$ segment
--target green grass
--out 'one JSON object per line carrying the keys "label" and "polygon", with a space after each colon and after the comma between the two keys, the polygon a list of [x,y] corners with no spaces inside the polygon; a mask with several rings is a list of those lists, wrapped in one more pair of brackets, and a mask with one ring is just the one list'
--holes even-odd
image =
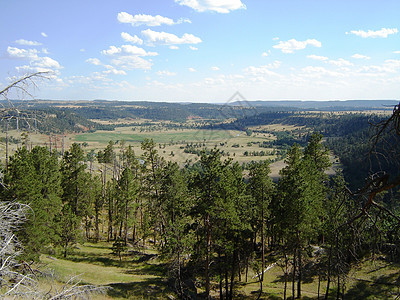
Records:
{"label": "green grass", "polygon": [[[110,243],[103,242],[98,244],[88,243],[81,245],[65,259],[59,256],[55,259],[42,254],[41,261],[49,268],[55,270],[56,277],[63,283],[72,276],[79,275],[80,282],[111,287],[108,291],[106,296],[96,297],[96,299],[163,299],[175,294],[168,288],[166,281],[167,277],[167,266],[159,259],[154,250],[146,250],[145,255],[132,250],[123,256],[122,263],[118,257],[111,254]],[[382,259],[367,259],[352,268],[347,277],[345,295],[345,299],[392,299],[397,295],[400,278],[400,269],[398,265],[386,261]],[[264,273],[263,294],[261,299],[282,299],[284,284],[282,269],[276,265]],[[245,276],[242,272],[242,282],[238,284],[238,299],[256,299],[258,295],[259,284],[253,271],[249,270],[248,283],[244,282]],[[318,278],[305,276],[302,286],[303,299],[317,299]],[[331,285],[330,299],[335,299],[336,281],[333,277]],[[325,294],[326,281],[321,281],[320,297]],[[291,297],[291,278],[288,278],[287,297]]]}
{"label": "green grass", "polygon": [[43,255],[41,257],[41,262],[45,264],[47,268],[53,269],[58,280],[65,282],[72,276],[78,276],[82,283],[111,287],[104,298],[107,299],[147,299],[164,298],[174,293],[169,290],[165,280],[166,276],[166,267],[163,262],[158,260],[154,254],[142,254],[132,251],[124,255],[121,263],[116,255],[111,254],[110,244],[106,243],[93,244],[91,243],[86,243],[80,246],[76,250],[65,259],[58,255],[56,259]]}
{"label": "green grass", "polygon": [[190,130],[188,129],[180,131],[173,130],[167,131],[163,131],[141,132],[130,130],[132,132],[129,132],[130,127],[128,128],[118,128],[114,131],[97,131],[93,133],[86,133],[75,135],[75,141],[80,142],[91,142],[106,143],[111,140],[113,141],[124,140],[131,143],[140,142],[147,138],[151,138],[157,143],[165,143],[182,141],[189,142],[203,142],[203,139],[215,141],[224,140],[232,138],[234,133],[222,130]]}

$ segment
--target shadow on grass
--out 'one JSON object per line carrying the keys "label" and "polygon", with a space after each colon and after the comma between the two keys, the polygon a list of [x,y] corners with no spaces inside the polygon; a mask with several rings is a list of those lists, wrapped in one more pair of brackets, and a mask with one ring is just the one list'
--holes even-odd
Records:
{"label": "shadow on grass", "polygon": [[154,279],[147,279],[143,281],[139,282],[121,283],[116,283],[108,285],[111,289],[107,291],[107,295],[114,298],[139,299],[167,299],[167,295],[175,295],[168,287],[166,282],[159,278]]}
{"label": "shadow on grass", "polygon": [[114,267],[124,267],[124,265],[125,261],[121,262],[120,262],[118,257],[112,258],[114,257],[109,257],[96,255],[92,255],[80,254],[76,253],[72,255],[71,255],[65,259],[74,262],[85,263],[104,266],[107,267],[113,266]]}
{"label": "shadow on grass", "polygon": [[[109,267],[127,268],[132,267],[136,265],[140,265],[149,261],[157,257],[157,254],[146,254],[137,252],[133,252],[122,254],[122,261],[120,261],[118,256],[111,253],[105,254],[98,254],[83,252],[76,250],[74,252],[67,256],[66,260],[79,263],[85,263],[102,266]],[[60,258],[64,259],[63,257],[59,256]],[[108,248],[106,247],[100,247],[103,248]]]}
{"label": "shadow on grass", "polygon": [[141,264],[140,268],[128,269],[130,270],[125,271],[125,274],[136,275],[149,275],[162,277],[166,277],[167,275],[167,268],[165,264],[148,264],[146,263],[142,265]]}
{"label": "shadow on grass", "polygon": [[376,277],[371,281],[361,281],[347,291],[345,298],[348,299],[391,299],[398,295],[399,291],[398,289],[400,272]]}

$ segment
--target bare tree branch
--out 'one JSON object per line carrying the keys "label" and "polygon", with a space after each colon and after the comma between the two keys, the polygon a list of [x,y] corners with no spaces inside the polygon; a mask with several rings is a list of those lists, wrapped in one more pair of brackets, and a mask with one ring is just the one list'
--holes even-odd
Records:
{"label": "bare tree branch", "polygon": [[0,96],[4,97],[6,99],[9,92],[13,89],[21,90],[24,93],[28,95],[32,98],[34,97],[28,92],[30,91],[26,88],[32,86],[37,87],[36,82],[35,84],[35,79],[47,79],[50,72],[35,72],[37,73],[27,74],[25,75],[19,79],[13,82],[5,88],[4,89],[0,91]]}

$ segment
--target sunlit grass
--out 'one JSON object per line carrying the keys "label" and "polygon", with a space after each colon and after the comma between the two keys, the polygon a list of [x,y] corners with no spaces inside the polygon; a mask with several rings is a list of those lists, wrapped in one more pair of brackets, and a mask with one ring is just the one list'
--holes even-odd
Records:
{"label": "sunlit grass", "polygon": [[149,251],[142,255],[136,252],[126,253],[120,262],[118,256],[113,255],[110,248],[111,244],[107,243],[100,243],[96,244],[86,243],[77,247],[65,260],[62,256],[56,255],[56,258],[45,255],[40,256],[41,262],[45,264],[47,268],[54,270],[56,279],[61,282],[65,282],[72,276],[77,276],[82,284],[90,284],[111,287],[108,291],[108,297],[117,298],[147,299],[148,295],[151,299],[154,296],[164,298],[172,292],[167,288],[165,280],[166,276],[166,268],[163,263],[152,256]]}

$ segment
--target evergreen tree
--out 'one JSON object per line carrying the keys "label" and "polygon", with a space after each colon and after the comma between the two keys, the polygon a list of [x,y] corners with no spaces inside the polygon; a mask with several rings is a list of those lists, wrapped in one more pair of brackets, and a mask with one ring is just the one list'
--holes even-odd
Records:
{"label": "evergreen tree", "polygon": [[90,186],[89,182],[91,181],[90,174],[85,172],[86,165],[83,163],[84,157],[83,151],[78,144],[74,143],[69,150],[64,153],[63,159],[61,164],[63,193],[62,194],[63,208],[61,213],[57,219],[58,233],[60,238],[59,245],[63,246],[64,256],[66,258],[68,249],[78,240],[79,230],[83,217],[90,215]]}
{"label": "evergreen tree", "polygon": [[86,166],[84,163],[84,153],[80,146],[75,142],[64,154],[61,166],[62,178],[63,196],[62,194],[63,203],[67,203],[71,209],[72,213],[77,216],[82,217],[84,216],[89,206],[87,202],[87,190],[88,186],[87,184],[91,177],[85,172]]}
{"label": "evergreen tree", "polygon": [[326,150],[321,144],[322,136],[318,134],[313,134],[310,138],[309,142],[303,154],[297,144],[290,149],[286,160],[287,166],[281,170],[281,177],[278,188],[280,195],[281,207],[283,210],[281,226],[287,246],[292,249],[293,255],[293,281],[292,292],[294,297],[294,283],[297,278],[297,297],[301,298],[302,264],[303,252],[309,244],[317,238],[320,231],[323,214],[322,206],[327,192],[327,178],[324,173],[329,165],[329,158]]}
{"label": "evergreen tree", "polygon": [[71,247],[77,243],[79,235],[80,223],[80,218],[75,214],[71,208],[70,204],[65,203],[60,214],[56,218],[57,230],[57,234],[59,238],[56,244],[62,247],[64,259],[67,257],[68,251]]}
{"label": "evergreen tree", "polygon": [[9,167],[6,171],[4,181],[6,189],[2,186],[3,199],[8,199],[10,202],[16,199],[21,203],[28,204],[31,209],[31,213],[19,232],[19,239],[23,242],[26,247],[25,255],[28,258],[38,259],[38,255],[44,248],[57,240],[55,229],[54,219],[61,209],[61,186],[59,164],[55,153],[50,153],[45,147],[34,147],[30,152],[24,146],[16,152],[10,159]]}
{"label": "evergreen tree", "polygon": [[248,188],[250,193],[254,199],[253,222],[256,232],[259,232],[261,239],[261,253],[262,267],[261,282],[264,278],[265,258],[265,225],[269,216],[269,205],[271,201],[272,197],[274,193],[274,185],[271,178],[269,176],[270,172],[269,161],[261,161],[263,162],[256,163],[251,166],[249,176],[249,183]]}
{"label": "evergreen tree", "polygon": [[123,240],[126,245],[128,238],[128,229],[132,215],[132,211],[136,211],[136,200],[138,193],[139,189],[139,185],[134,176],[133,171],[129,168],[125,168],[122,173],[122,174],[117,183],[116,198],[117,198],[116,207],[116,212],[115,223],[119,228],[119,235]]}
{"label": "evergreen tree", "polygon": [[141,144],[141,148],[144,152],[142,156],[144,162],[141,167],[142,173],[142,189],[141,193],[146,203],[141,205],[141,209],[146,209],[146,212],[142,215],[148,218],[142,222],[142,225],[152,226],[154,242],[155,244],[159,234],[163,235],[164,233],[166,224],[162,214],[160,200],[160,181],[162,169],[165,164],[164,159],[157,154],[156,145],[153,140],[145,139]]}
{"label": "evergreen tree", "polygon": [[189,225],[191,221],[189,214],[193,204],[192,199],[188,192],[188,186],[183,174],[177,163],[170,162],[163,168],[160,186],[160,200],[162,215],[166,229],[164,235],[164,243],[162,246],[161,251],[169,258],[173,277],[177,279],[175,288],[180,296],[184,297],[184,288],[182,270],[185,264],[185,258],[192,250],[194,238],[192,233],[189,229]]}

